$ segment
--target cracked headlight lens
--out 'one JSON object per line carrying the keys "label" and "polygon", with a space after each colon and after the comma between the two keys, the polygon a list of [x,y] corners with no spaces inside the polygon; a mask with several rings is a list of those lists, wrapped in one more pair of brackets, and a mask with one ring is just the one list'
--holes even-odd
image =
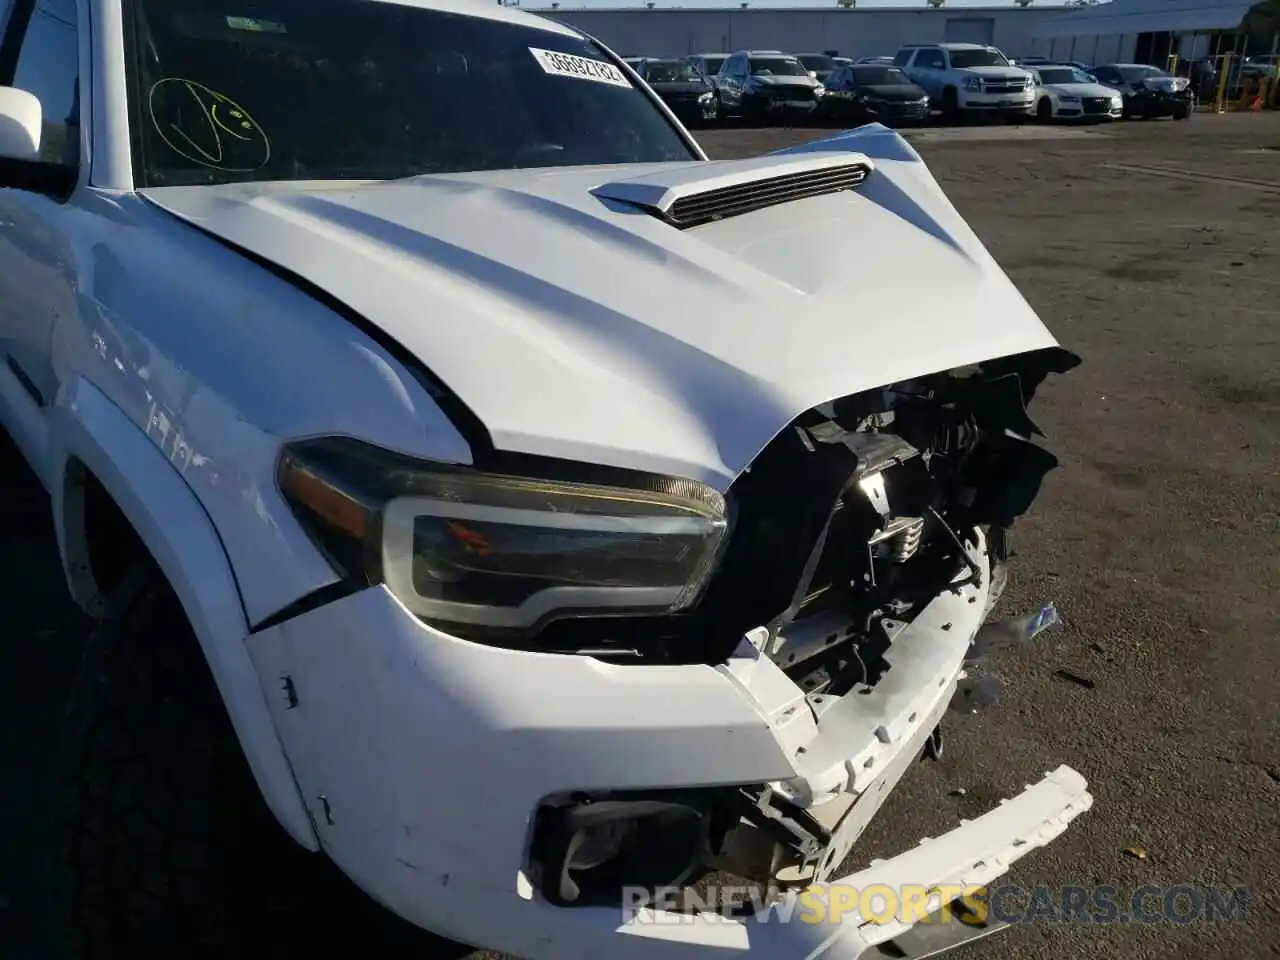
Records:
{"label": "cracked headlight lens", "polygon": [[728,526],[724,500],[716,491],[693,481],[627,474],[627,482],[608,485],[487,473],[464,467],[410,460],[354,440],[330,438],[287,446],[279,468],[279,486],[298,518],[341,575],[368,585],[382,583],[411,611],[444,631],[471,638],[529,635],[551,619],[608,614],[650,615],[679,612],[694,604],[709,579]]}

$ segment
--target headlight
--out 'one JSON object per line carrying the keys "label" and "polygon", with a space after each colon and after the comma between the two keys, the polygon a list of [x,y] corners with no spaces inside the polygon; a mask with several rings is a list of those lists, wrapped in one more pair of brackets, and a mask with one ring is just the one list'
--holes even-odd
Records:
{"label": "headlight", "polygon": [[814,89],[815,98],[820,98],[825,95],[825,87],[821,84],[817,84]]}
{"label": "headlight", "polygon": [[577,616],[675,613],[694,604],[709,579],[728,526],[725,501],[716,491],[693,481],[637,475],[615,486],[484,473],[469,468],[410,460],[354,440],[330,437],[287,446],[279,467],[279,487],[298,518],[341,575],[365,584],[383,583],[411,611],[442,629],[465,637],[527,636],[549,620]]}
{"label": "headlight", "polygon": [[964,83],[964,89],[972,91],[983,91],[983,82],[981,78],[976,76],[970,76],[965,78]]}
{"label": "headlight", "polygon": [[715,97],[711,90],[700,95],[698,99],[698,102],[703,105],[711,103]]}
{"label": "headlight", "polygon": [[1028,76],[1024,80],[1024,86],[1028,89],[1033,89],[1035,86],[1035,82],[1033,77]]}

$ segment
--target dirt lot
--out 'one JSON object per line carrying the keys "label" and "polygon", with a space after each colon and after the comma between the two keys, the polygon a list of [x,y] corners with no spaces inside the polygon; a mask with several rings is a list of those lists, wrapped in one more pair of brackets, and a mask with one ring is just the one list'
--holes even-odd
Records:
{"label": "dirt lot", "polygon": [[[1090,779],[1096,806],[1060,840],[1024,861],[1010,878],[1022,884],[1243,884],[1251,888],[1248,922],[1215,926],[1045,924],[1004,933],[965,954],[985,958],[1246,958],[1280,955],[1280,623],[1272,603],[1280,584],[1280,116],[1198,116],[1191,123],[1127,123],[1106,131],[966,130],[912,135],[948,193],[1064,344],[1084,357],[1084,366],[1044,387],[1033,412],[1063,464],[1013,541],[1019,555],[1006,610],[1024,609],[1052,598],[1066,625],[997,667],[1011,692],[991,711],[952,725],[943,762],[918,765],[894,795],[854,860],[892,853],[987,809],[1061,762],[1075,766]],[[42,805],[50,742],[76,652],[79,625],[60,586],[43,497],[4,453],[0,601],[8,612],[0,662],[0,709],[8,734],[0,748],[0,958],[41,960],[39,898],[30,881],[45,852],[30,829]],[[701,137],[713,157],[742,156],[813,136],[811,131],[724,131]],[[857,269],[857,249],[875,238],[851,238],[850,269]],[[1129,847],[1146,848],[1146,860],[1125,855]]]}

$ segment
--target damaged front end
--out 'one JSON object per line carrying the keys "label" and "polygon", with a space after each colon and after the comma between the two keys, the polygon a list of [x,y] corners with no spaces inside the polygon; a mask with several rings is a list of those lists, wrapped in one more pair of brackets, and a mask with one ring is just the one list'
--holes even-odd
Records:
{"label": "damaged front end", "polygon": [[[735,512],[733,531],[715,576],[695,610],[676,621],[594,623],[595,657],[712,664],[754,701],[794,768],[794,776],[779,782],[681,790],[574,794],[547,798],[536,818],[528,872],[545,899],[558,907],[636,903],[634,891],[688,885],[710,870],[722,870],[775,892],[829,881],[897,781],[921,754],[941,752],[941,718],[950,708],[970,709],[985,692],[965,685],[964,666],[986,640],[982,626],[1004,587],[1010,526],[1028,509],[1057,459],[1033,441],[1040,433],[1026,409],[1045,377],[1077,367],[1079,358],[1059,347],[915,379],[839,400],[805,414],[776,437],[728,492]],[[1049,829],[1036,843],[970,824],[954,865],[939,861],[928,881],[988,880],[990,856],[1000,869],[1056,834]],[[1024,796],[1049,797],[1042,822],[1065,823],[1090,803],[1077,774],[1059,771]],[[1030,618],[985,629],[1028,639],[1055,619],[1049,606]],[[567,624],[555,636],[556,646],[573,645]],[[1014,818],[1012,805],[987,816]]]}

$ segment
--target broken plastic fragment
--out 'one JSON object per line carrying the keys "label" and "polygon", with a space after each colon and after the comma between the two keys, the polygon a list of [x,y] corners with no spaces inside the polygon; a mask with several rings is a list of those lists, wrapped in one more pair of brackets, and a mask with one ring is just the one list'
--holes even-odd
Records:
{"label": "broken plastic fragment", "polygon": [[1125,850],[1126,854],[1134,859],[1143,860],[1147,859],[1147,850],[1143,847],[1130,847]]}
{"label": "broken plastic fragment", "polygon": [[1029,643],[1043,631],[1061,622],[1055,606],[1052,601],[1033,614],[1013,619],[989,622],[978,630],[967,660],[974,661],[999,653],[1007,652]]}

